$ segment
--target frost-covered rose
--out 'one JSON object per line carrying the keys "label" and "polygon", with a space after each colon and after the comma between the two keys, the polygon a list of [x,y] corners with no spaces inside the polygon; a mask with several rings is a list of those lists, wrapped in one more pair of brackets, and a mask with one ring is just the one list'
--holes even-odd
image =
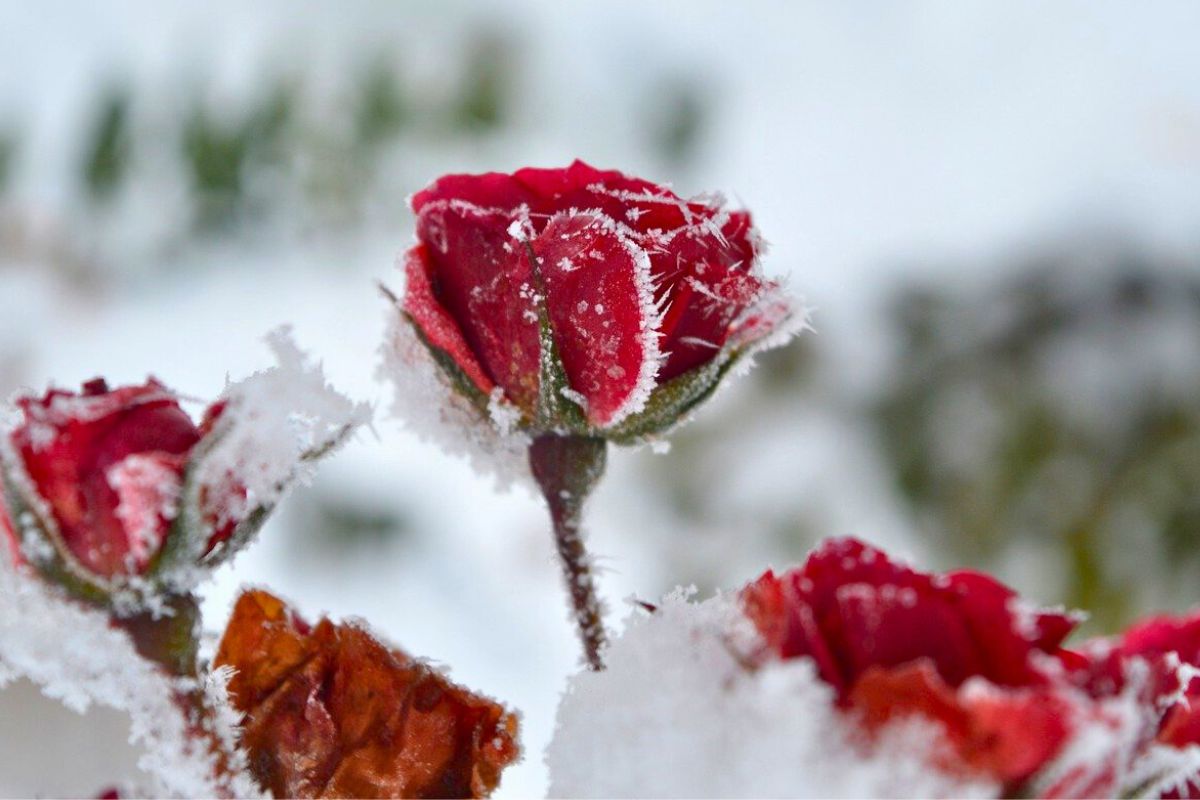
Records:
{"label": "frost-covered rose", "polygon": [[[210,429],[215,413],[198,426],[180,406],[177,396],[153,379],[142,385],[111,388],[100,378],[84,385],[80,394],[54,388],[41,397],[24,396],[15,401],[21,419],[8,435],[9,452],[16,462],[10,476],[9,493],[17,497],[30,488],[40,502],[24,512],[49,511],[57,543],[76,565],[89,575],[108,580],[119,575],[143,573],[161,550],[178,512],[184,472],[191,454]],[[233,527],[228,521],[209,535],[206,550],[229,536]]]}
{"label": "frost-covered rose", "polygon": [[683,200],[665,187],[577,161],[565,169],[522,169],[513,174],[448,175],[413,196],[418,242],[405,256],[406,292],[399,307],[456,391],[506,432],[514,428],[533,434],[556,432],[635,442],[669,427],[710,394],[729,367],[755,349],[783,340],[804,321],[779,285],[762,277],[756,262],[762,245],[747,212],[727,210],[717,196]]}
{"label": "frost-covered rose", "polygon": [[186,590],[198,576],[195,566],[211,566],[230,556],[247,536],[254,532],[303,463],[333,448],[365,415],[365,410],[327,389],[319,370],[311,370],[287,337],[276,337],[273,343],[285,364],[229,386],[196,422],[181,406],[179,397],[153,378],[141,385],[110,388],[102,378],[90,381],[77,393],[60,389],[16,398],[8,427],[0,432],[1,528],[15,562],[31,564],[45,575],[95,600],[106,599],[117,589],[159,579]]}
{"label": "frost-covered rose", "polygon": [[444,176],[412,198],[418,242],[405,255],[406,290],[395,306],[380,374],[397,383],[396,413],[507,482],[528,475],[546,498],[574,616],[589,664],[600,669],[605,637],[602,612],[580,530],[583,502],[604,472],[608,442],[637,443],[651,440],[682,420],[714,391],[730,368],[762,348],[783,343],[805,324],[805,316],[778,284],[763,277],[757,265],[761,244],[747,212],[726,209],[718,196],[684,200],[665,187],[577,161],[565,168]]}

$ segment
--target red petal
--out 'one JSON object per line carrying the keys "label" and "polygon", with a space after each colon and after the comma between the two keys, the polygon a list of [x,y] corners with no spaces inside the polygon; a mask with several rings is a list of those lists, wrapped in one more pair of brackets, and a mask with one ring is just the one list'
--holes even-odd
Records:
{"label": "red petal", "polygon": [[1123,656],[1140,656],[1163,655],[1173,652],[1178,654],[1183,662],[1200,666],[1200,611],[1191,614],[1177,617],[1169,616],[1158,616],[1143,620],[1132,626],[1122,635],[1117,649]]}
{"label": "red petal", "polygon": [[712,359],[731,336],[734,325],[763,293],[765,284],[753,270],[755,255],[749,216],[742,212],[735,212],[721,229],[700,225],[679,232],[663,250],[653,255],[655,280],[660,287],[660,299],[669,304],[662,326],[664,337],[662,348],[668,355],[660,380],[666,381]]}
{"label": "red petal", "polygon": [[433,295],[458,325],[468,346],[482,365],[486,374],[503,388],[509,400],[527,410],[532,409],[537,399],[540,345],[529,261],[522,242],[509,233],[509,226],[519,217],[504,211],[491,211],[462,202],[440,201],[421,205],[418,220],[418,237],[425,246]]}
{"label": "red petal", "polygon": [[962,618],[953,606],[943,602],[925,587],[899,584],[872,585],[864,583],[842,584],[836,592],[837,604],[818,619],[823,629],[836,632],[832,636],[852,674],[859,674],[873,666],[891,667],[929,658],[947,684],[958,685],[970,676],[984,673],[988,666],[982,660]]}
{"label": "red petal", "polygon": [[599,170],[578,160],[565,169],[544,169],[528,168],[517,171],[514,176],[529,192],[531,210],[545,214],[572,211],[600,211],[617,223],[628,227],[631,232],[669,231],[686,225],[689,219],[710,212],[703,204],[685,202],[668,188],[612,170]]}
{"label": "red petal", "polygon": [[553,218],[533,245],[546,289],[549,316],[554,329],[555,342],[572,388],[586,399],[588,421],[599,427],[610,425],[637,409],[652,388],[657,362],[657,348],[653,330],[648,268],[645,254],[617,231],[608,219],[588,214],[558,215]]}
{"label": "red petal", "polygon": [[800,596],[802,592],[793,581],[780,579],[770,571],[742,590],[741,598],[746,615],[753,622],[769,648],[782,658],[811,657],[815,662],[820,676],[837,690],[840,698],[849,689],[849,679],[840,666],[814,617],[812,607]]}
{"label": "red petal", "polygon": [[175,515],[180,496],[185,457],[161,452],[134,453],[105,470],[106,482],[118,497],[115,512],[126,538],[126,551],[139,571],[145,567],[159,551]]}
{"label": "red petal", "polygon": [[928,661],[891,669],[873,668],[865,673],[852,692],[851,704],[863,712],[868,727],[875,729],[892,719],[914,714],[942,723],[955,758],[942,760],[939,766],[950,772],[981,772],[1011,787],[1017,786],[1051,761],[1061,749],[1069,734],[1070,707],[1051,693],[1035,690],[989,690],[982,685],[968,691],[954,691],[942,680]]}
{"label": "red petal", "polygon": [[[1048,680],[1044,662],[1030,657],[1036,651],[1060,657],[1059,643],[1075,621],[1065,615],[1034,611],[1022,612],[1013,591],[987,576],[966,571],[941,577],[918,572],[890,560],[885,554],[854,539],[827,540],[801,567],[776,579],[769,573],[742,593],[747,612],[774,651],[782,658],[811,654],[817,661],[823,677],[842,691],[871,667],[895,667],[922,659],[930,660],[946,683],[954,687],[973,676],[981,676],[1000,686],[1042,685]],[[769,583],[778,582],[780,589],[771,589]]]}
{"label": "red petal", "polygon": [[491,393],[494,383],[486,374],[464,337],[460,327],[438,300],[434,293],[432,267],[425,245],[417,245],[408,251],[406,258],[406,287],[403,305],[404,310],[419,328],[428,342],[446,353],[481,392],[486,395]]}
{"label": "red petal", "polygon": [[460,201],[486,209],[492,208],[513,211],[523,204],[528,204],[533,198],[525,186],[512,175],[494,172],[481,174],[452,174],[441,177],[429,186],[413,196],[411,203],[414,212],[419,215],[430,205],[454,201]]}

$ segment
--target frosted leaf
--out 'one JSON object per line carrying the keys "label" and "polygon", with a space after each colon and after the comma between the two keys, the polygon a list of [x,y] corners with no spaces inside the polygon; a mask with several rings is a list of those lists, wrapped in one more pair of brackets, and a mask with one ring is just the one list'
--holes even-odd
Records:
{"label": "frosted leaf", "polygon": [[[205,511],[216,510],[212,525],[217,531],[231,522],[241,522],[259,511],[272,509],[295,483],[308,483],[315,471],[315,460],[340,446],[356,428],[370,422],[370,406],[352,401],[328,385],[322,368],[295,345],[288,326],[271,333],[267,339],[278,365],[227,386],[217,403],[222,409],[213,431],[205,438],[206,450],[197,453],[193,472],[188,482],[194,494],[184,505],[191,512],[203,502]],[[186,566],[198,562],[209,543],[195,536],[190,557],[181,559],[171,580],[176,587],[191,588],[199,576],[189,573]]]}
{"label": "frosted leaf", "polygon": [[[190,722],[172,701],[173,694],[193,687],[185,680],[171,678],[138,655],[127,634],[110,626],[106,613],[72,602],[35,578],[6,563],[0,565],[0,682],[18,676],[30,678],[47,696],[82,714],[93,703],[127,712],[131,719],[130,742],[144,749],[138,765],[154,780],[150,795],[212,798],[231,788],[238,797],[254,797],[263,795],[253,781],[241,774],[220,784],[213,778],[215,758],[203,740],[189,733]],[[220,737],[235,755],[236,727],[224,690],[224,675],[214,675],[204,688],[212,707],[220,710],[211,732]]]}
{"label": "frosted leaf", "polygon": [[370,421],[370,407],[355,403],[328,385],[321,364],[315,364],[295,345],[288,326],[271,333],[267,341],[279,364],[227,387],[221,398],[228,404],[219,421],[216,446],[204,456],[200,483],[216,486],[228,474],[235,475],[246,495],[240,508],[226,509],[234,518],[242,518],[253,508],[275,504],[291,482],[309,480],[314,472],[312,458],[344,440],[348,432]]}
{"label": "frosted leaf", "polygon": [[938,740],[934,726],[915,719],[887,728],[870,749],[853,738],[852,722],[836,710],[833,693],[807,659],[773,662],[751,672],[743,661],[756,636],[733,598],[721,596],[696,604],[677,594],[666,598],[653,615],[633,612],[622,635],[606,650],[606,672],[581,672],[572,678],[558,712],[556,733],[547,753],[551,796],[784,797],[990,796],[999,792],[994,784],[948,776],[928,767]]}
{"label": "frosted leaf", "polygon": [[391,412],[421,438],[436,444],[449,454],[467,458],[476,471],[493,477],[498,488],[506,489],[514,484],[531,485],[527,464],[528,437],[512,428],[520,417],[520,411],[503,399],[502,394],[492,393],[488,408],[490,420],[482,417],[481,410],[454,388],[404,316],[389,308],[387,332],[382,347],[377,376],[395,386]]}

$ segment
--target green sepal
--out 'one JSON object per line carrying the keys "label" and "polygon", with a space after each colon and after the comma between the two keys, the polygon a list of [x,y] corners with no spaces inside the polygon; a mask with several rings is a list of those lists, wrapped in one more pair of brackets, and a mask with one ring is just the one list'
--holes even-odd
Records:
{"label": "green sepal", "polygon": [[532,427],[538,432],[569,433],[591,435],[594,431],[588,423],[585,410],[565,395],[564,390],[572,390],[557,347],[553,325],[549,317],[545,283],[541,274],[540,263],[530,243],[525,241],[525,246],[531,265],[531,275],[536,293],[535,304],[539,334],[539,373],[537,405]]}
{"label": "green sepal", "polygon": [[[179,577],[197,569],[211,570],[227,562],[252,540],[273,512],[276,504],[257,505],[237,524],[229,537],[206,553],[208,543],[213,533],[212,527],[203,517],[201,497],[203,488],[199,478],[203,462],[222,440],[223,432],[219,427],[208,435],[193,453],[184,470],[178,513],[169,530],[163,546],[147,568],[144,578],[168,592],[191,590],[188,580],[180,581]],[[353,431],[353,426],[346,425],[335,436],[300,456],[301,462],[318,460],[343,443]],[[281,492],[286,486],[277,487]]]}
{"label": "green sepal", "polygon": [[465,398],[481,413],[485,419],[490,419],[488,408],[490,399],[469,377],[446,351],[430,342],[420,327],[406,311],[399,311],[443,373],[451,383],[451,387],[456,393]]}
{"label": "green sepal", "polygon": [[644,408],[612,427],[603,431],[602,435],[614,443],[627,445],[640,443],[649,437],[664,432],[685,418],[688,414],[711,396],[727,373],[741,357],[742,351],[738,349],[680,375],[653,390]]}
{"label": "green sepal", "polygon": [[545,300],[541,299],[537,304],[540,352],[539,357],[539,386],[534,426],[537,430],[589,435],[594,431],[588,423],[584,409],[564,394],[564,390],[570,391],[571,387],[555,342],[553,327],[548,315]]}

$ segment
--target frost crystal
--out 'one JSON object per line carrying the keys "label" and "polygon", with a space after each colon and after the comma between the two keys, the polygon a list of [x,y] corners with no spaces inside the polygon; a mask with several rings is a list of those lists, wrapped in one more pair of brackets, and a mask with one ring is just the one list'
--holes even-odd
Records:
{"label": "frost crystal", "polygon": [[467,458],[476,471],[493,476],[498,488],[505,489],[515,484],[530,485],[527,464],[528,437],[513,429],[520,418],[520,410],[504,400],[502,389],[491,394],[488,410],[494,425],[479,425],[479,412],[470,401],[449,386],[448,379],[402,314],[389,314],[388,328],[381,350],[382,357],[377,372],[378,378],[392,383],[395,388],[391,412],[421,438],[436,444],[451,455]]}
{"label": "frost crystal", "polygon": [[[308,483],[315,470],[315,460],[341,445],[357,427],[369,423],[371,412],[368,405],[354,402],[334,390],[326,381],[321,364],[314,364],[293,342],[289,326],[269,334],[267,341],[278,362],[277,366],[257,373],[241,381],[228,385],[217,404],[223,407],[210,437],[213,445],[201,455],[192,485],[206,491],[205,508],[215,510],[213,524],[218,530],[229,522],[245,520],[258,509],[270,510],[295,483]],[[207,543],[199,539],[190,543],[196,550],[193,562],[200,558]],[[176,576],[177,584],[185,588],[196,582],[185,575]]]}
{"label": "frost crystal", "polygon": [[927,724],[911,720],[889,728],[871,748],[855,738],[851,722],[836,709],[832,690],[820,680],[808,659],[770,663],[756,670],[746,669],[744,657],[756,636],[733,598],[721,596],[694,604],[678,593],[667,598],[652,615],[634,611],[623,635],[606,650],[607,671],[574,675],[559,708],[556,734],[547,752],[552,796],[785,797],[989,796],[999,791],[993,784],[948,776],[928,767],[937,740]]}
{"label": "frost crystal", "polygon": [[370,408],[364,404],[356,404],[333,389],[327,382],[322,368],[295,345],[288,326],[271,333],[267,341],[279,364],[227,387],[222,398],[228,404],[219,421],[216,446],[203,457],[201,484],[217,486],[229,475],[235,476],[240,487],[245,490],[245,498],[228,498],[235,506],[222,508],[231,518],[240,519],[254,508],[274,505],[293,481],[308,481],[314,472],[313,458],[340,444],[352,430],[370,420]]}

